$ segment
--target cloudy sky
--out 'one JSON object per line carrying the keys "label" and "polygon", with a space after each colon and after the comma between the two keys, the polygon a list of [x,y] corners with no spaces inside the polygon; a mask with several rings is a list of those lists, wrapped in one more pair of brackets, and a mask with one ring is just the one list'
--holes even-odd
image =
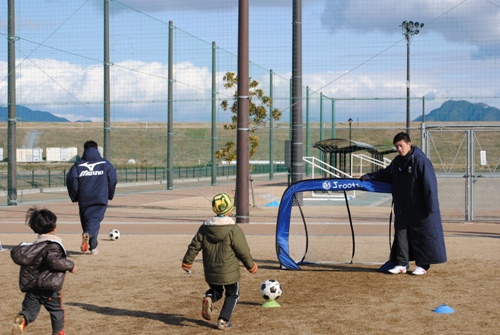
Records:
{"label": "cloudy sky", "polygon": [[[402,121],[405,116],[407,57],[406,43],[400,25],[405,20],[423,22],[424,26],[411,42],[411,78],[412,120],[420,115],[422,109],[420,99],[425,96],[427,113],[449,99],[466,99],[472,102],[484,102],[500,109],[500,0],[349,0],[302,0],[303,60],[303,85],[308,87],[312,100],[312,120],[318,120],[318,94],[337,99],[337,119],[357,118],[362,121]],[[214,40],[219,49],[217,69],[218,87],[223,74],[236,69],[238,18],[238,0],[122,0],[110,2],[110,50],[112,94],[112,113],[114,120],[165,121],[166,80],[168,73],[167,46],[170,20],[175,28],[174,56],[176,121],[210,120],[211,44]],[[16,0],[17,103],[34,109],[45,110],[73,121],[87,119],[102,120],[103,0]],[[250,42],[251,76],[259,80],[267,92],[270,69],[276,74],[273,85],[277,106],[286,111],[291,71],[292,31],[292,0],[250,0]],[[0,0],[0,34],[4,41],[0,46],[0,107],[7,104],[7,0]],[[218,89],[221,99],[232,94]],[[373,99],[402,99],[374,103]]]}

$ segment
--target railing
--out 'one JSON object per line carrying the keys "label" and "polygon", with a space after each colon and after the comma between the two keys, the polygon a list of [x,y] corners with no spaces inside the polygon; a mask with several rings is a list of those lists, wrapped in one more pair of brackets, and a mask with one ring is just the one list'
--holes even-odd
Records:
{"label": "railing", "polygon": [[[17,190],[51,188],[66,187],[66,179],[67,169],[57,170],[17,170]],[[155,167],[147,168],[133,167],[131,168],[120,168],[116,169],[118,181],[120,183],[152,182],[166,180],[167,171],[166,167]],[[194,166],[192,167],[177,167],[173,169],[174,180],[210,179],[212,171],[211,166]],[[217,167],[217,177],[228,177],[236,175],[236,165],[221,165]],[[269,173],[269,163],[262,165],[252,165],[252,174],[262,174]],[[0,191],[7,191],[8,180],[7,171],[0,171]],[[287,168],[282,164],[275,164],[272,165],[275,173],[287,172]]]}
{"label": "railing", "polygon": [[[349,174],[315,157],[304,157],[303,160],[312,167],[312,174],[311,172],[312,179],[329,177],[342,178],[353,178],[354,159],[359,158],[359,175],[363,175],[363,163],[368,163],[371,167],[376,166],[383,168],[390,164],[391,160],[384,157],[382,161],[376,159],[370,156],[362,154],[351,154],[350,161],[351,161]],[[312,197],[320,197],[335,200],[343,200],[344,196],[338,192],[328,192],[312,192]],[[356,193],[352,191],[349,196],[349,198],[354,198]],[[321,174],[317,176],[318,169]]]}
{"label": "railing", "polygon": [[[312,169],[312,179],[318,178],[322,178],[326,175],[332,176],[338,178],[352,178],[349,174],[315,157],[304,157],[303,160],[307,163],[311,165]],[[316,170],[322,171],[323,173],[319,177],[315,176]]]}
{"label": "railing", "polygon": [[375,166],[379,168],[384,168],[390,164],[391,160],[385,157],[384,156],[382,161],[366,155],[364,154],[355,154],[351,153],[351,162],[353,162],[351,166],[351,175],[353,175],[352,167],[356,166],[358,165],[354,164],[355,158],[359,158],[359,174],[360,176],[364,174],[363,171],[363,163],[369,163],[372,171],[374,166]]}
{"label": "railing", "polygon": [[[340,178],[352,178],[352,176],[345,172],[315,157],[304,157],[303,159],[306,163],[311,165],[312,169],[311,175],[312,179],[319,178],[331,177]],[[330,192],[326,191],[322,192],[317,192],[313,191],[311,194],[312,198],[322,198],[334,200],[344,200],[344,195],[339,192]],[[355,191],[351,191],[349,197],[350,198],[355,197]],[[321,173],[318,178],[316,170],[319,170]]]}

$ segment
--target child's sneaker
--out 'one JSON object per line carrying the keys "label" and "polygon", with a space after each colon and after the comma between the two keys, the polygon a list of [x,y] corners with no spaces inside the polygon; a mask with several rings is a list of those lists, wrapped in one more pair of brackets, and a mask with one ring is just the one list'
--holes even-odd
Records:
{"label": "child's sneaker", "polygon": [[94,248],[96,249],[92,249],[91,252],[92,255],[96,255],[100,253],[99,252],[98,248]]}
{"label": "child's sneaker", "polygon": [[230,329],[232,327],[232,323],[228,321],[222,320],[224,319],[219,319],[218,322],[217,327],[219,330]]}
{"label": "child's sneaker", "polygon": [[211,320],[212,304],[212,297],[210,296],[206,296],[203,301],[202,308],[202,317],[206,320]]}
{"label": "child's sneaker", "polygon": [[83,252],[84,253],[88,251],[89,247],[89,243],[90,237],[88,233],[83,233],[82,235],[81,252]]}
{"label": "child's sneaker", "polygon": [[26,320],[24,316],[20,314],[15,317],[15,318],[13,327],[11,333],[13,335],[18,335],[23,334],[23,332],[26,326]]}

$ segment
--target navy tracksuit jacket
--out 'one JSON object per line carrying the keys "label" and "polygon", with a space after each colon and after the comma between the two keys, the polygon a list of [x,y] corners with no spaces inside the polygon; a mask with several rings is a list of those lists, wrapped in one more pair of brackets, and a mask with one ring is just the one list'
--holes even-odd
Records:
{"label": "navy tracksuit jacket", "polygon": [[68,172],[66,177],[68,194],[72,202],[78,202],[81,222],[83,231],[90,234],[90,250],[97,248],[97,237],[99,233],[100,224],[103,219],[109,200],[113,199],[117,182],[116,172],[112,164],[101,156],[97,149],[90,148],[85,150],[81,160],[75,163]]}

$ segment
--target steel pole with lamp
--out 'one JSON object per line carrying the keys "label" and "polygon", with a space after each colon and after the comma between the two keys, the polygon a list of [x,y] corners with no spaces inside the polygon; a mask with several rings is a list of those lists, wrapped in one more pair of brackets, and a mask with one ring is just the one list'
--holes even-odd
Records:
{"label": "steel pole with lamp", "polygon": [[[348,120],[349,128],[349,141],[353,140],[352,139],[352,125],[353,121],[351,117],[350,116]],[[350,164],[349,175],[352,176],[352,152],[350,152],[350,160],[349,158]]]}
{"label": "steel pole with lamp", "polygon": [[353,122],[352,118],[350,118],[348,119],[349,129],[349,140],[350,142],[352,138],[351,134],[352,135],[351,129],[352,131],[352,124]]}
{"label": "steel pole with lamp", "polygon": [[409,136],[410,133],[410,43],[413,36],[418,34],[420,30],[424,25],[424,23],[415,22],[411,21],[404,21],[400,27],[402,27],[402,34],[404,35],[407,42],[407,70],[406,93],[406,131]]}

